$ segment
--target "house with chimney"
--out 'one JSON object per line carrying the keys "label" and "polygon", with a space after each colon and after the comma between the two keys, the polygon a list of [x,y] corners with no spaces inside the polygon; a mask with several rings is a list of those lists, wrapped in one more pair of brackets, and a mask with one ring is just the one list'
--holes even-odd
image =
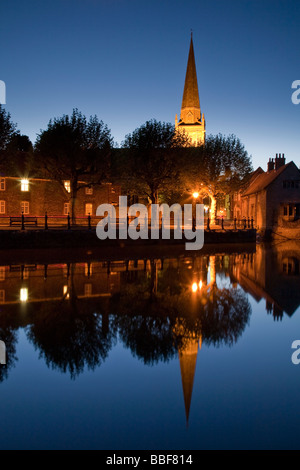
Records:
{"label": "house with chimney", "polygon": [[300,170],[293,161],[286,163],[284,154],[276,154],[276,158],[270,158],[268,164],[266,171],[259,167],[252,175],[247,187],[242,191],[233,195],[233,216],[239,218],[253,219],[256,228],[258,232],[265,236],[269,236],[273,238],[279,237],[285,237],[293,239],[300,238]]}

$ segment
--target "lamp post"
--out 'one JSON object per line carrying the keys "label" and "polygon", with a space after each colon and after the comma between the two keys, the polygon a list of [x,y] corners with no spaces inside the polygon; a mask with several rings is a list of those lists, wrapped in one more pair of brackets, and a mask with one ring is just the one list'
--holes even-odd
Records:
{"label": "lamp post", "polygon": [[196,190],[193,194],[193,206],[192,225],[192,229],[195,230],[196,230],[196,209],[197,199],[199,198],[199,194]]}

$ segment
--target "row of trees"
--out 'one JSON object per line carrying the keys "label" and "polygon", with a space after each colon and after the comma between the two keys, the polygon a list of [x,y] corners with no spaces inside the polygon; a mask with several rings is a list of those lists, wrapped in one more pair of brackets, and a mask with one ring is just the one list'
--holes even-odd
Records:
{"label": "row of trees", "polygon": [[218,198],[240,188],[252,170],[251,160],[237,136],[209,135],[206,139],[205,145],[191,148],[187,134],[176,132],[173,124],[152,120],[148,121],[126,136],[120,148],[115,148],[110,129],[96,116],[92,116],[89,120],[75,108],[72,114],[50,120],[47,129],[40,133],[33,147],[27,136],[22,136],[12,121],[10,116],[0,104],[0,164],[3,172],[8,173],[20,164],[20,153],[22,161],[31,177],[38,173],[58,181],[64,189],[64,181],[69,180],[71,192],[67,194],[70,199],[73,219],[75,217],[78,192],[83,188],[102,184],[108,181],[121,184],[123,192],[148,198],[149,204],[161,201],[177,202],[185,196],[197,191],[201,197],[209,196],[212,203],[212,214],[214,215]]}

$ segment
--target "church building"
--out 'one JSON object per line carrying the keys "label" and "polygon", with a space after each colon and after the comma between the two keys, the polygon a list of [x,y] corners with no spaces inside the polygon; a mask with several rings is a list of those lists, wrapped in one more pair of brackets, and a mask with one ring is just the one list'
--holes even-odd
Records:
{"label": "church building", "polygon": [[205,122],[204,113],[201,113],[197,78],[193,42],[193,37],[191,36],[190,48],[189,53],[186,73],[183,96],[181,109],[180,120],[178,121],[177,114],[175,118],[175,129],[182,130],[190,136],[191,146],[197,146],[203,144],[205,141],[206,124]]}

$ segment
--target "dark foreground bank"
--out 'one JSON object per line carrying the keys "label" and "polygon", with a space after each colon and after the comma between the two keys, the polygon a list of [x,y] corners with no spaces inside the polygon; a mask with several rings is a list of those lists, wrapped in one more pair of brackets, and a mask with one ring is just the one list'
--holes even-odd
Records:
{"label": "dark foreground bank", "polygon": [[[150,239],[146,240],[132,240],[128,238],[127,240],[112,239],[101,240],[97,238],[95,229],[89,230],[83,230],[78,229],[74,230],[0,230],[0,241],[2,249],[30,249],[35,248],[39,249],[58,248],[83,248],[87,249],[92,248],[105,249],[108,247],[117,247],[152,246],[159,246],[182,245],[189,241],[183,236],[181,240],[174,240],[173,234],[171,230],[170,240],[162,240],[162,238],[155,240]],[[247,230],[220,230],[216,231],[212,230],[204,232],[204,245],[211,244],[255,243],[256,239],[256,229],[249,229]]]}

